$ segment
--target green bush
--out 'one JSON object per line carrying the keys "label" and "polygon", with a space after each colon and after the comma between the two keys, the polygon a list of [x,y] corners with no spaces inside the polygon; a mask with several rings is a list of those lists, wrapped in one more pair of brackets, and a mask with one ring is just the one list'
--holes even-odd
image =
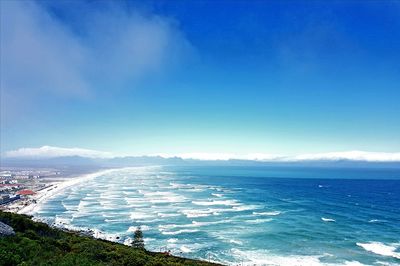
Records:
{"label": "green bush", "polygon": [[8,213],[0,211],[0,221],[13,227],[16,233],[14,236],[0,237],[0,266],[29,265],[44,265],[48,266],[53,265],[61,266],[90,265],[101,265],[152,266],[211,265],[216,265],[207,262],[169,256],[160,253],[150,252],[140,248],[133,248],[120,244],[79,235],[77,232],[68,232],[53,228],[43,223],[32,221],[29,216]]}

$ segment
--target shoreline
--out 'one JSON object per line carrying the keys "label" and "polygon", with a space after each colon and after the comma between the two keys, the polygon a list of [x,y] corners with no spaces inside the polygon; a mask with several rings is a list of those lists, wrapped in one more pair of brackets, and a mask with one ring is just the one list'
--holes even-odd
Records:
{"label": "shoreline", "polygon": [[[45,188],[41,190],[36,192],[36,194],[32,197],[30,202],[25,206],[15,212],[10,207],[10,211],[19,214],[32,215],[40,206],[44,202],[58,193],[70,187],[105,174],[121,169],[119,168],[113,168],[111,169],[102,170],[87,174],[79,175],[75,177],[71,177],[64,181],[57,181]],[[17,204],[19,203],[14,203]]]}

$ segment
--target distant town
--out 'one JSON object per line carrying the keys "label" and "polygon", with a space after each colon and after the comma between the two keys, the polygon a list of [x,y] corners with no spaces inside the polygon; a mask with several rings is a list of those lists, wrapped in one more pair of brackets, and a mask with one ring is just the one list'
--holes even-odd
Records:
{"label": "distant town", "polygon": [[18,212],[23,207],[36,202],[34,197],[40,190],[49,189],[64,175],[61,171],[53,169],[32,169],[10,168],[0,168],[0,210],[5,210],[14,212]]}

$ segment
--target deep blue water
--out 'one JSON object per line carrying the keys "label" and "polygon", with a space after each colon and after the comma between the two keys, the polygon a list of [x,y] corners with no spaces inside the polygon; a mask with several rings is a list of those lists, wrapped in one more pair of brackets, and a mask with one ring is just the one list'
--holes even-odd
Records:
{"label": "deep blue water", "polygon": [[141,226],[145,236],[146,248],[153,250],[168,249],[174,254],[232,264],[242,263],[252,265],[400,265],[400,169],[359,169],[280,167],[210,167],[154,167],[123,169],[90,180],[68,189],[47,201],[35,215],[54,223],[73,228],[95,228],[97,236],[128,244],[136,227]]}

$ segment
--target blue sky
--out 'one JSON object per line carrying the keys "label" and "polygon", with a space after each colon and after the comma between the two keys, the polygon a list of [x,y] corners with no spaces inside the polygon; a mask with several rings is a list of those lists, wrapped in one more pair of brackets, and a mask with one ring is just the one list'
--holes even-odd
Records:
{"label": "blue sky", "polygon": [[26,147],[40,147],[46,145],[61,147],[77,147],[123,154],[237,153],[297,154],[357,150],[376,152],[400,152],[400,3],[395,1],[253,1],[197,1],[113,2],[43,1],[39,2],[1,1],[1,152]]}

